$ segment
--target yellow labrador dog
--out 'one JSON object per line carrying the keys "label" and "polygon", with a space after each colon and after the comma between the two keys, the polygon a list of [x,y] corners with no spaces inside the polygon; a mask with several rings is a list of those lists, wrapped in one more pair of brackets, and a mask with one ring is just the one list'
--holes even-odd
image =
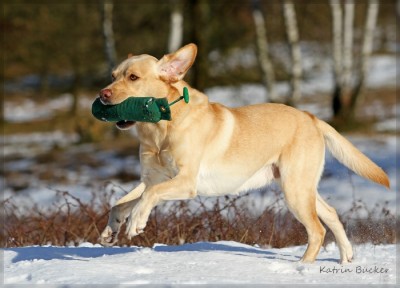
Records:
{"label": "yellow labrador dog", "polygon": [[126,234],[131,237],[143,232],[152,208],[164,201],[190,199],[198,195],[209,196],[218,196],[237,193],[265,186],[273,180],[278,181],[282,188],[288,208],[305,227],[308,235],[308,246],[302,258],[303,262],[313,262],[319,253],[326,232],[320,219],[333,231],[340,250],[341,263],[352,261],[352,248],[334,208],[330,207],[318,194],[317,187],[324,167],[325,145],[340,162],[358,174],[377,183],[389,187],[389,181],[385,172],[358,150],[332,127],[308,113],[280,104],[263,104],[234,108],[228,108],[220,104],[209,102],[207,96],[193,88],[182,80],[194,62],[197,51],[196,45],[189,44],[159,60],[149,55],[132,56],[121,63],[112,73],[113,82],[99,93],[103,104],[117,104],[129,97],[151,96],[156,97],[167,97],[170,102],[178,98],[184,87],[188,87],[191,98],[190,103],[179,102],[171,107],[172,121],[161,121],[155,124],[142,122],[122,121],[117,123],[118,128],[127,129],[135,124],[140,142],[141,182],[137,187],[118,201],[111,211],[108,224],[101,235],[101,244],[112,245],[117,241],[117,236],[122,224],[127,221]]}

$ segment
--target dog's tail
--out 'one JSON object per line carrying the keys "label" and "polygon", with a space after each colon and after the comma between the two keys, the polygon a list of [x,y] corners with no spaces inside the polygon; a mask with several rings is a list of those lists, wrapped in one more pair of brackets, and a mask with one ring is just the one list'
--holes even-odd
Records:
{"label": "dog's tail", "polygon": [[325,122],[315,118],[317,127],[323,134],[328,148],[336,159],[344,165],[359,175],[372,181],[382,185],[390,189],[390,183],[387,174],[378,166],[349,142],[349,141],[342,136],[331,126]]}

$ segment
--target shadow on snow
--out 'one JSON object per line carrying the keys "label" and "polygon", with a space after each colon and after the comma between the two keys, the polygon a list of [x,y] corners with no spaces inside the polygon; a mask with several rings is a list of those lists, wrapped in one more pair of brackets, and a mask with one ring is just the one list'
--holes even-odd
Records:
{"label": "shadow on snow", "polygon": [[[137,247],[51,247],[45,247],[35,246],[31,247],[7,248],[3,251],[13,251],[17,253],[11,262],[16,263],[22,261],[45,260],[66,260],[89,261],[90,258],[96,258],[101,257],[138,252],[143,248]],[[159,245],[152,248],[153,252],[165,252],[169,253],[188,252],[213,252],[230,253],[246,257],[259,256],[263,258],[275,260],[281,260],[289,262],[299,262],[300,256],[290,255],[286,253],[279,253],[259,248],[248,246],[240,246],[222,242],[213,243],[207,242],[199,242],[197,243],[179,245],[175,246]],[[337,262],[337,259],[326,258],[322,259],[317,259],[317,261],[330,262]]]}
{"label": "shadow on snow", "polygon": [[52,260],[56,259],[63,260],[75,260],[88,261],[81,258],[94,258],[128,253],[131,252],[135,252],[139,250],[139,248],[133,247],[126,247],[122,248],[116,247],[113,248],[97,247],[90,248],[86,247],[41,247],[37,246],[35,247],[30,247],[8,248],[3,250],[8,251],[13,251],[17,253],[16,257],[13,258],[12,262],[14,263],[22,261],[43,260]]}

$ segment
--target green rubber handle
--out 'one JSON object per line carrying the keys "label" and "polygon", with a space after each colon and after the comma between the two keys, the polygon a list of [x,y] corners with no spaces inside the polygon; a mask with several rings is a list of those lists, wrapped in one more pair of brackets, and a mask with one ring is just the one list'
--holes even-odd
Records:
{"label": "green rubber handle", "polygon": [[188,89],[189,88],[185,87],[183,89],[183,98],[185,102],[185,103],[189,103],[189,94]]}

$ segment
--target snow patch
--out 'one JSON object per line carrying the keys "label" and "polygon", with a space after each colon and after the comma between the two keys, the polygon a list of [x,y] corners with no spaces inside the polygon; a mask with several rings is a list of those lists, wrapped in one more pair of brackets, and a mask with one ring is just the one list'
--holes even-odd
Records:
{"label": "snow patch", "polygon": [[306,248],[304,245],[279,249],[264,249],[230,241],[202,242],[177,246],[157,245],[152,249],[148,248],[132,247],[123,248],[119,247],[108,248],[96,247],[89,243],[82,243],[80,247],[42,247],[36,246],[20,248],[11,248],[3,249],[4,257],[4,283],[13,285],[46,283],[55,285],[96,284],[174,285],[181,284],[226,285],[305,284],[396,284],[396,245],[381,245],[375,246],[371,244],[354,246],[356,257],[352,264],[338,265],[339,254],[337,246],[333,243],[322,249],[314,264],[305,264],[298,262]]}

